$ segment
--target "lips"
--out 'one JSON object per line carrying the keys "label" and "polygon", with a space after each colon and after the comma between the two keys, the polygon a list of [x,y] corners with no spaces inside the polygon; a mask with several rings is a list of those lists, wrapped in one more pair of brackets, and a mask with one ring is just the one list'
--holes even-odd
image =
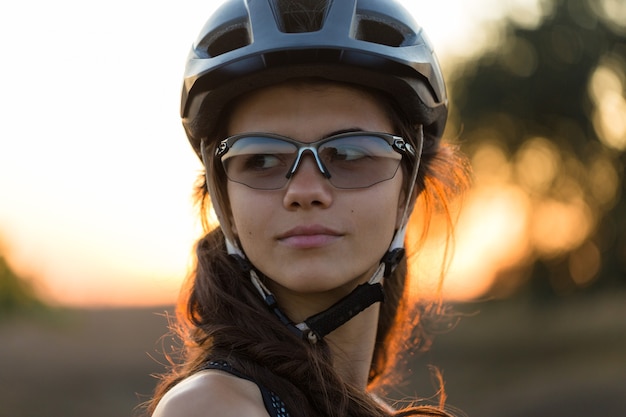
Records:
{"label": "lips", "polygon": [[309,249],[322,247],[331,244],[340,238],[343,235],[339,232],[321,225],[303,225],[291,229],[286,232],[279,235],[277,239],[280,243],[298,249]]}

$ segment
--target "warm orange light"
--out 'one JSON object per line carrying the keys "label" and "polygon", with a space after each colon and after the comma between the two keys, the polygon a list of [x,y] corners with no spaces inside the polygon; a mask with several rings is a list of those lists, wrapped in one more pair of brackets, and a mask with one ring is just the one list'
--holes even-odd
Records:
{"label": "warm orange light", "polygon": [[466,300],[479,298],[485,295],[494,283],[499,273],[520,263],[529,256],[530,248],[527,241],[530,207],[530,202],[526,194],[519,187],[503,184],[499,186],[478,187],[473,190],[459,219],[457,230],[457,242],[455,255],[449,269],[444,287],[444,296],[454,300]]}
{"label": "warm orange light", "polygon": [[580,200],[567,203],[549,199],[535,202],[533,210],[533,219],[530,231],[530,237],[534,247],[542,256],[549,257],[572,250],[581,244],[588,236],[592,229],[592,217],[585,203]]}
{"label": "warm orange light", "polygon": [[594,126],[601,140],[609,147],[619,150],[626,150],[626,99],[623,94],[624,88],[624,80],[626,74],[620,73],[621,65],[612,65],[610,61],[600,66],[593,73],[589,86],[590,94],[596,106],[593,117]]}
{"label": "warm orange light", "polygon": [[601,265],[601,253],[597,246],[592,242],[587,242],[569,255],[569,270],[573,280],[577,285],[583,287],[591,283],[598,273]]}

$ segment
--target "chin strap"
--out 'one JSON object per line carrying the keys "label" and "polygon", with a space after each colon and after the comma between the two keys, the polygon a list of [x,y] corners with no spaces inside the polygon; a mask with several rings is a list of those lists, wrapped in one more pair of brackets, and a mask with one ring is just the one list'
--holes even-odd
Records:
{"label": "chin strap", "polygon": [[280,308],[274,295],[262,282],[258,273],[246,259],[236,254],[231,254],[248,273],[253,284],[269,308],[290,331],[302,339],[314,344],[361,312],[375,303],[384,301],[384,294],[381,281],[384,277],[388,277],[404,255],[404,251],[401,247],[387,253],[377,269],[368,282],[358,286],[350,293],[325,310],[312,316],[297,324],[292,321]]}

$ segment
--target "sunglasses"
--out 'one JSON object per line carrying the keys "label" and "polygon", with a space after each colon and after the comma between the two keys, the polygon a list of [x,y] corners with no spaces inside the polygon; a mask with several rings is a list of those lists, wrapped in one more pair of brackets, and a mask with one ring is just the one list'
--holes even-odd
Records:
{"label": "sunglasses", "polygon": [[[312,143],[302,142],[283,136],[266,133],[245,133],[232,136],[220,142],[214,156],[220,159],[228,179],[254,189],[267,190],[275,190],[284,187],[296,172],[306,152],[310,152],[318,168],[334,187],[342,189],[353,189],[366,188],[394,177],[404,155],[415,158],[415,152],[412,146],[401,137],[387,133],[367,132],[350,132],[331,136]],[[208,161],[204,141],[201,148],[203,160]]]}

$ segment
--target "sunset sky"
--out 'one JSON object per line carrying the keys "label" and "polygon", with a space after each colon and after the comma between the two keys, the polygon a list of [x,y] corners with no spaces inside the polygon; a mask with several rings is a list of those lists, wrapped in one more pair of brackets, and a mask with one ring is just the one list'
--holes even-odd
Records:
{"label": "sunset sky", "polygon": [[[191,190],[200,166],[183,133],[178,115],[183,66],[190,45],[211,11],[220,2],[193,0],[172,1],[116,0],[89,2],[74,0],[47,1],[37,0],[4,3],[0,15],[0,44],[3,55],[0,80],[0,239],[3,251],[17,272],[34,280],[41,292],[55,303],[79,306],[109,306],[172,303],[189,265],[192,246],[200,230],[191,202]],[[534,7],[540,0],[501,1],[497,0],[405,0],[433,42],[444,65],[453,65],[455,57],[471,54],[494,39],[491,30],[508,10],[516,10],[517,19],[532,19],[534,15],[520,12]],[[490,273],[482,265],[472,265],[475,253],[460,245],[459,260],[453,270],[463,269],[467,274],[453,274],[448,288],[451,298],[478,296],[489,282]],[[482,228],[482,240],[471,249],[505,259],[509,252],[524,249],[502,246],[499,229],[497,221],[507,222],[510,217],[502,217],[516,200],[494,195],[496,200],[489,227]],[[492,252],[495,247],[506,254]]]}

